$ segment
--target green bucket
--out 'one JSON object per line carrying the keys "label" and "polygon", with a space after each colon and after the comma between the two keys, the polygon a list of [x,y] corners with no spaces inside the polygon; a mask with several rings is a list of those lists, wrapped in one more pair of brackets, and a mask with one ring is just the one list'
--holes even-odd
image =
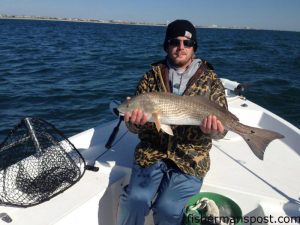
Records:
{"label": "green bucket", "polygon": [[[242,211],[240,207],[234,201],[227,197],[216,193],[208,192],[202,192],[198,194],[193,196],[189,199],[186,207],[184,213],[183,221],[182,225],[196,225],[213,224],[216,218],[205,218],[205,217],[201,212],[194,210],[195,211],[188,210],[189,206],[190,206],[194,205],[197,201],[205,197],[215,202],[219,209],[220,215],[220,219],[224,222],[234,222],[234,224],[238,225],[242,225]],[[212,221],[209,224],[208,221]]]}

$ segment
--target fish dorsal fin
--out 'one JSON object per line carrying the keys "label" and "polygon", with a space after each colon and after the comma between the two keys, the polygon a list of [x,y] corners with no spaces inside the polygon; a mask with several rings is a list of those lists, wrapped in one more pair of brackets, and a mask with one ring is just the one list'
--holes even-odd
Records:
{"label": "fish dorsal fin", "polygon": [[205,104],[209,106],[213,107],[222,112],[227,114],[228,112],[234,120],[239,121],[239,119],[233,114],[225,108],[222,107],[215,102],[211,101],[208,96],[204,95],[197,95],[195,96],[186,96],[184,97],[190,98],[193,100],[191,101],[199,102],[201,104]]}

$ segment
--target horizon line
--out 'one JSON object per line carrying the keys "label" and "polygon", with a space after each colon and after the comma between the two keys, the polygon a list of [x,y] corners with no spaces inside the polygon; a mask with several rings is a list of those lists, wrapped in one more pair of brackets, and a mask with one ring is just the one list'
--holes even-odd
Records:
{"label": "horizon line", "polygon": [[[111,20],[93,19],[72,18],[64,17],[40,16],[24,15],[15,15],[1,14],[0,12],[0,19],[14,19],[35,20],[53,21],[70,22],[74,22],[91,23],[112,24],[126,25],[155,26],[167,26],[168,21],[165,23],[143,22],[133,21],[119,20],[109,19]],[[213,25],[195,25],[195,28],[219,29],[224,29],[245,30],[259,30],[272,31],[293,32],[300,32],[300,31],[290,30],[271,29],[263,28],[255,28],[247,26],[243,27],[235,26],[222,26],[215,24],[211,24]]]}

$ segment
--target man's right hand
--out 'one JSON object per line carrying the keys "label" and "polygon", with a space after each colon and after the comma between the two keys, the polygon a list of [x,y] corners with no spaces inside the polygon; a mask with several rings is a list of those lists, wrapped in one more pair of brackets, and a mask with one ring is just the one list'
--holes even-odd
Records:
{"label": "man's right hand", "polygon": [[124,116],[124,118],[125,122],[129,122],[129,121],[134,124],[139,125],[144,125],[147,121],[147,116],[142,110],[137,108],[138,109],[134,109],[130,114],[130,112],[126,112]]}

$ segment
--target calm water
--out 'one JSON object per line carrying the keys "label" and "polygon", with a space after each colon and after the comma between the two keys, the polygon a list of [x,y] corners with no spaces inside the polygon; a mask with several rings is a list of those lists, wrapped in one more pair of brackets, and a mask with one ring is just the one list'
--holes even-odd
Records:
{"label": "calm water", "polygon": [[[151,63],[163,58],[165,54],[162,48],[162,44],[164,37],[165,27],[155,27],[78,23],[39,21],[11,20],[0,20],[0,143],[4,138],[8,131],[16,125],[21,118],[28,116],[40,117],[55,125],[59,129],[69,136],[97,125],[113,118],[108,109],[109,102],[113,99],[121,100],[132,93],[139,79],[150,67]],[[213,64],[219,76],[250,84],[245,94],[248,98],[279,115],[300,128],[300,33],[290,32],[243,30],[198,29],[199,48],[197,54],[200,58],[204,58]]]}

